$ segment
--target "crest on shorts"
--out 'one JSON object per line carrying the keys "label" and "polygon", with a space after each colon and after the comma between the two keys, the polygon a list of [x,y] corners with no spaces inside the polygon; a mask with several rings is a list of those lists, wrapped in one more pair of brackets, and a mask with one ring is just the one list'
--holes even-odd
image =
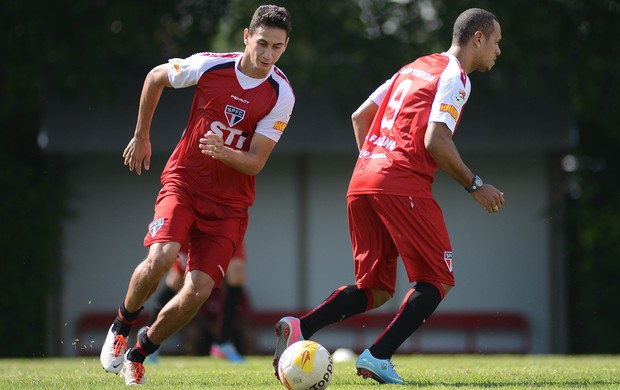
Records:
{"label": "crest on shorts", "polygon": [[162,218],[158,218],[150,223],[148,227],[149,234],[154,238],[158,231],[160,230],[164,223],[164,219]]}
{"label": "crest on shorts", "polygon": [[452,252],[450,251],[445,251],[444,254],[444,260],[450,272],[454,271],[453,270],[452,263]]}
{"label": "crest on shorts", "polygon": [[245,114],[245,110],[229,105],[227,105],[225,109],[225,115],[227,119],[228,123],[231,128],[235,126],[237,124],[244,119]]}

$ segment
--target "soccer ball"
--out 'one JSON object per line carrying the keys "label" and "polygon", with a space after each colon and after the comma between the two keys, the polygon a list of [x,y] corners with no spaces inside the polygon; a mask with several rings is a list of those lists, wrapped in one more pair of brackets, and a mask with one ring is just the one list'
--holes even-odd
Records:
{"label": "soccer ball", "polygon": [[282,354],[279,360],[278,367],[278,372],[280,381],[287,389],[294,390],[302,390],[311,389],[320,390],[328,387],[333,373],[333,363],[330,352],[317,342],[307,340],[296,342],[288,347]]}

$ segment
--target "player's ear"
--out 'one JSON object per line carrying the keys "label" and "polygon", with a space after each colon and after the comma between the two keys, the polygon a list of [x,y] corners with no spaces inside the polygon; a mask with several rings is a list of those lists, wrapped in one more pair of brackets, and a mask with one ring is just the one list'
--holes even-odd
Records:
{"label": "player's ear", "polygon": [[478,48],[480,48],[483,43],[484,34],[480,31],[476,31],[473,38],[475,46]]}
{"label": "player's ear", "polygon": [[249,43],[250,34],[248,28],[245,28],[243,33],[244,37],[244,44],[247,46]]}

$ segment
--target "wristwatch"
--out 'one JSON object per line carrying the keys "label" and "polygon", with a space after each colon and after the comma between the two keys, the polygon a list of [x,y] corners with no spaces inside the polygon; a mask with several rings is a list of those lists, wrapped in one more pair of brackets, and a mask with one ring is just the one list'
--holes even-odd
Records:
{"label": "wristwatch", "polygon": [[482,180],[479,176],[475,175],[474,176],[471,186],[467,187],[465,187],[465,190],[470,193],[471,193],[477,190],[483,185],[483,181]]}

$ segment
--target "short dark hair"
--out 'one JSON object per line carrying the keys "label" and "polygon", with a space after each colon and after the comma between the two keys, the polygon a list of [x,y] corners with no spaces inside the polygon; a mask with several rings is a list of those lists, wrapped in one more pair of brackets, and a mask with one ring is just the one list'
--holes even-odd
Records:
{"label": "short dark hair", "polygon": [[459,15],[454,23],[452,40],[452,44],[460,46],[464,45],[477,31],[481,31],[487,39],[493,32],[495,27],[494,22],[500,23],[496,16],[492,13],[483,9],[477,8],[470,8]]}
{"label": "short dark hair", "polygon": [[253,16],[248,29],[251,36],[259,27],[269,27],[284,29],[288,38],[292,30],[292,26],[289,13],[286,8],[274,5],[262,5],[257,8]]}

